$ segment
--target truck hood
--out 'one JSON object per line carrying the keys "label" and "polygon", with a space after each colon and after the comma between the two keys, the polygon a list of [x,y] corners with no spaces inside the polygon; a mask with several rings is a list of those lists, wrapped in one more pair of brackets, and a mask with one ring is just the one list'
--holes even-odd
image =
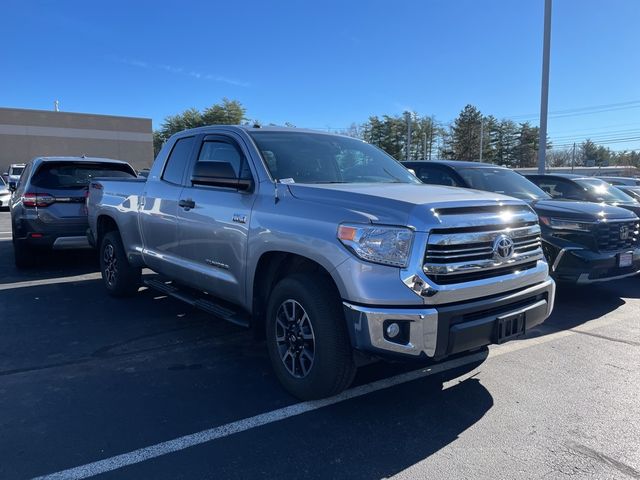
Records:
{"label": "truck hood", "polygon": [[581,221],[594,221],[604,219],[616,219],[620,220],[627,219],[632,220],[634,215],[628,210],[610,205],[587,202],[572,201],[564,200],[538,200],[531,204],[538,215],[563,218]]}
{"label": "truck hood", "polygon": [[507,205],[525,205],[524,202],[502,195],[484,191],[451,187],[419,184],[365,183],[361,184],[291,184],[287,185],[292,196],[298,199],[315,203],[324,206],[342,207],[352,214],[344,221],[368,221],[374,223],[397,225],[410,225],[420,231],[441,223],[440,219],[434,214],[433,209],[445,207],[462,207],[466,208]]}

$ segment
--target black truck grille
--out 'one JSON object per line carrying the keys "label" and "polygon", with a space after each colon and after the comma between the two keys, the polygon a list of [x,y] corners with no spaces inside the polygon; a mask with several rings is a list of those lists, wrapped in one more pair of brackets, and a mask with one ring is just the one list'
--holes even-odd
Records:
{"label": "black truck grille", "polygon": [[636,221],[604,223],[599,225],[596,232],[598,245],[599,250],[604,251],[618,250],[635,248],[640,245],[640,224]]}

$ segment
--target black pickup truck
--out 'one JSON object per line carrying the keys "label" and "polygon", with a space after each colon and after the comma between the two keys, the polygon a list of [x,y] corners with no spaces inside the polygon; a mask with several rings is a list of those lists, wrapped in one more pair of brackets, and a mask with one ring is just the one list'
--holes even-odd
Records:
{"label": "black pickup truck", "polygon": [[412,169],[423,183],[454,186],[494,192],[526,200],[539,216],[542,233],[543,248],[554,278],[559,281],[579,283],[588,283],[611,280],[637,274],[640,270],[640,219],[631,211],[610,205],[554,199],[529,180],[510,169],[486,163],[455,161],[421,161],[417,162],[402,162],[406,167]]}

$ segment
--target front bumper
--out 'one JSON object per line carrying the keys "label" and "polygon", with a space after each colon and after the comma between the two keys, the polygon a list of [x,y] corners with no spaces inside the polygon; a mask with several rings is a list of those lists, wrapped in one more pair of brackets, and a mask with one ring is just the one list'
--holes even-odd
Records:
{"label": "front bumper", "polygon": [[[354,349],[380,355],[397,355],[410,357],[425,356],[431,358],[440,359],[453,354],[470,350],[497,342],[499,318],[521,314],[524,321],[524,332],[542,323],[550,314],[553,308],[555,293],[555,284],[552,279],[547,280],[527,288],[477,300],[452,304],[418,308],[410,307],[402,308],[362,306],[343,301],[345,314]],[[401,326],[400,333],[395,340],[388,338],[385,332],[387,325],[394,321]]]}
{"label": "front bumper", "polygon": [[[557,254],[551,268],[553,277],[560,281],[583,284],[613,280],[635,275],[640,272],[640,249],[603,252],[597,252],[577,247],[567,247],[560,250]],[[625,267],[619,267],[619,256],[624,253],[631,253],[633,257],[632,265]]]}

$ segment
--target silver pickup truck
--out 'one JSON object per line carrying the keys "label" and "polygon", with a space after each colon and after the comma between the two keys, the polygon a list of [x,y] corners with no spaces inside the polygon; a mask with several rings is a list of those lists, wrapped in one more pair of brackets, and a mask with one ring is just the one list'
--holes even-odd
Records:
{"label": "silver pickup truck", "polygon": [[98,247],[104,284],[111,295],[133,295],[141,284],[141,267],[147,267],[160,275],[145,277],[145,284],[223,318],[264,332],[272,365],[279,380],[291,394],[306,400],[335,394],[349,386],[361,361],[384,356],[438,359],[514,338],[544,321],[553,309],[555,288],[540,246],[540,229],[536,215],[524,202],[492,193],[422,184],[406,168],[377,148],[354,138],[294,129],[211,126],[185,131],[171,137],[159,154],[147,179],[93,180],[88,199],[89,241]]}

